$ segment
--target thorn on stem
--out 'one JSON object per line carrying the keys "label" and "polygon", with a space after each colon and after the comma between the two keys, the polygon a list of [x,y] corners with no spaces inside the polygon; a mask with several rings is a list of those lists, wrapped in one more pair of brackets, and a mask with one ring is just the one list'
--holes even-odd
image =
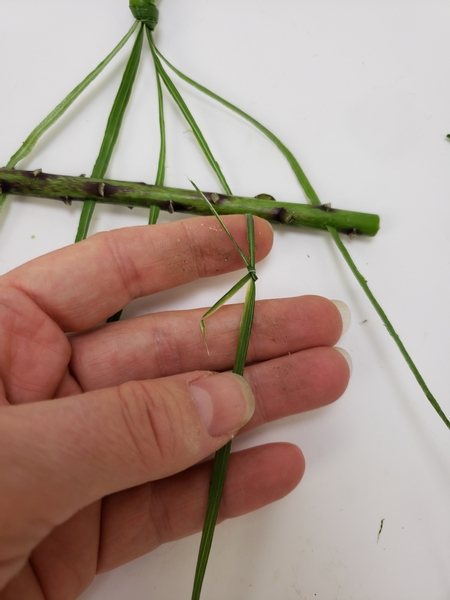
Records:
{"label": "thorn on stem", "polygon": [[287,224],[291,223],[294,219],[294,213],[291,211],[283,207],[279,208],[281,209],[276,209],[275,211],[271,211],[274,215],[274,216],[279,222],[283,224]]}
{"label": "thorn on stem", "polygon": [[38,178],[41,173],[42,173],[42,169],[39,168],[39,169],[34,170],[33,173],[34,178]]}
{"label": "thorn on stem", "polygon": [[106,183],[102,182],[98,185],[98,192],[101,197],[105,197],[105,184]]}

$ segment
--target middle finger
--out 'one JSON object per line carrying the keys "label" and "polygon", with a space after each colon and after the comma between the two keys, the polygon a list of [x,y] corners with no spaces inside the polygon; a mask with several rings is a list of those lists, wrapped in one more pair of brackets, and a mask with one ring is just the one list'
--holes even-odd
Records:
{"label": "middle finger", "polygon": [[[70,338],[73,353],[70,368],[84,391],[118,385],[126,381],[155,378],[202,369],[221,371],[232,368],[236,351],[238,332],[242,311],[242,305],[230,305],[222,308],[207,321],[207,346],[200,330],[200,321],[205,309],[159,313],[121,322],[107,324],[90,331],[74,335]],[[247,360],[249,364],[272,359],[313,347],[332,346],[337,342],[342,332],[342,317],[334,303],[319,296],[304,296],[300,297],[256,302],[255,316]]]}

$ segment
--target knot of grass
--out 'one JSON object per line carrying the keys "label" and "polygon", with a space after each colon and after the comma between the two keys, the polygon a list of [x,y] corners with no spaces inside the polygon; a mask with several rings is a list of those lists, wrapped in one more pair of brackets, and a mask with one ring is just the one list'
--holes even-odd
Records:
{"label": "knot of grass", "polygon": [[256,274],[256,270],[254,267],[250,266],[248,266],[247,269],[250,276],[253,281],[256,282],[258,278]]}
{"label": "knot of grass", "polygon": [[158,22],[159,12],[155,4],[156,0],[129,0],[129,6],[132,13],[135,18],[139,21],[143,23],[152,31],[154,30]]}

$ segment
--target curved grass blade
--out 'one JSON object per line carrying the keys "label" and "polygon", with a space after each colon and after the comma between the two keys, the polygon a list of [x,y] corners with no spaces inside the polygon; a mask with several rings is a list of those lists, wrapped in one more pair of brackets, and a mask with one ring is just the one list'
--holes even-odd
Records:
{"label": "curved grass blade", "polygon": [[152,38],[151,32],[147,31],[149,42],[154,51],[154,60],[157,71],[169,92],[187,121],[192,130],[196,139],[204,154],[217,176],[222,186],[226,193],[231,195],[231,191],[219,165],[215,159],[202,133],[191,112],[187,106],[181,95],[169,77],[157,55],[157,51]]}
{"label": "curved grass blade", "polygon": [[[191,600],[199,600],[209,557],[224,486],[229,455],[231,448],[231,440],[215,454],[207,505],[198,556]],[[237,352],[232,372],[243,376],[253,320],[256,294],[255,278],[251,274],[255,272],[255,247],[254,224],[252,215],[246,215],[250,258],[248,265],[249,272],[236,286],[245,280],[249,281],[239,331]]]}
{"label": "curved grass blade", "polygon": [[[163,186],[165,177],[166,155],[166,135],[165,130],[164,107],[161,82],[155,65],[155,70],[158,98],[158,111],[160,135],[160,148],[157,171],[155,182],[155,186]],[[149,225],[156,224],[160,213],[160,208],[155,205],[150,205],[148,223]],[[107,319],[108,323],[120,320],[123,310],[121,310],[116,313]],[[149,45],[153,55],[155,54],[151,44]]]}
{"label": "curved grass blade", "polygon": [[[121,82],[109,116],[101,147],[92,173],[92,177],[99,178],[103,178],[109,164],[118,137],[125,112],[132,90],[140,60],[143,36],[143,25],[141,25],[139,32],[134,44],[122,78]],[[75,243],[86,238],[89,226],[95,206],[95,201],[90,200],[84,203],[75,240]]]}
{"label": "curved grass blade", "polygon": [[[160,132],[160,149],[158,163],[157,173],[155,181],[155,185],[160,186],[164,186],[166,159],[166,137],[164,111],[164,104],[162,91],[161,78],[158,71],[155,59],[155,52],[153,46],[149,39],[149,45],[154,62],[157,87],[158,99],[159,128]],[[160,208],[154,205],[150,206],[149,220],[149,224],[155,224],[159,216]],[[151,33],[147,30],[147,37]]]}
{"label": "curved grass blade", "polygon": [[[30,134],[16,153],[11,158],[7,164],[7,168],[14,168],[19,161],[29,155],[41,137],[67,110],[73,103],[104,69],[123,47],[132,35],[138,26],[138,22],[135,22],[128,32],[106,58],[79,84],[71,91],[61,103],[56,106]],[[0,212],[6,199],[6,193],[0,196]]]}
{"label": "curved grass blade", "polygon": [[[222,306],[232,298],[251,278],[251,274],[249,272],[240,280],[225,294],[204,314],[200,322],[202,333],[206,345],[206,329],[205,320],[213,314]],[[208,352],[209,355],[209,349]]]}
{"label": "curved grass blade", "polygon": [[[400,352],[424,394],[443,422],[450,430],[450,421],[431,392],[386,314],[369,287],[366,280],[357,267],[341,239],[335,227],[328,226],[327,228],[333,240],[348,266],[397,346]],[[306,196],[313,205],[321,205],[321,201],[293,153],[267,128],[248,114],[183,73],[175,67],[156,49],[156,51],[161,58],[178,76],[196,89],[220,103],[249,122],[275,144],[286,159],[291,167]]]}
{"label": "curved grass blade", "polygon": [[251,264],[237,243],[234,238],[217,212],[214,206],[193,181],[189,180],[193,186],[203,199],[208,205],[211,211],[218,221],[234,245],[241,257],[245,265],[250,272],[251,268],[254,271],[254,264],[252,268]]}
{"label": "curved grass blade", "polygon": [[[155,181],[155,185],[163,187],[165,175],[166,151],[166,135],[165,130],[164,107],[160,77],[155,68],[155,72],[157,85],[158,101],[159,129],[160,127],[160,148],[157,172]],[[160,208],[155,205],[150,205],[148,223],[149,225],[156,224],[160,213]],[[123,310],[121,310],[116,313],[107,319],[108,323],[120,320]],[[151,45],[150,47],[153,54],[153,49]]]}

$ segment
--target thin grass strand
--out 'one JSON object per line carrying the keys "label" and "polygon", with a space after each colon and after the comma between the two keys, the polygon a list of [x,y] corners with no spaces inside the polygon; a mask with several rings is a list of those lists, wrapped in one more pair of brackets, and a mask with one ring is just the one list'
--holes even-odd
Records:
{"label": "thin grass strand", "polygon": [[[155,185],[160,186],[164,186],[166,163],[166,133],[164,107],[164,100],[162,91],[161,78],[156,65],[156,58],[154,46],[152,43],[152,36],[151,31],[147,28],[146,33],[154,64],[158,97],[158,112],[159,120],[160,142],[160,148],[158,162],[157,172],[155,180]],[[156,224],[161,209],[153,204],[150,208],[149,217],[149,224]]]}
{"label": "thin grass strand", "polygon": [[[366,280],[357,267],[335,228],[331,226],[326,227],[341,254],[362,289],[389,333],[424,394],[445,425],[450,429],[450,421],[432,393],[388,317],[367,284]],[[280,139],[262,124],[247,113],[186,75],[169,62],[157,49],[158,54],[168,67],[182,79],[199,91],[220,103],[249,122],[275,144],[286,159],[291,167],[306,196],[313,205],[321,205],[321,201],[293,153],[282,143]]]}
{"label": "thin grass strand", "polygon": [[[97,178],[103,178],[107,169],[119,135],[124,116],[131,94],[140,60],[143,36],[143,25],[141,25],[139,32],[132,49],[117,93],[110,112],[101,146],[97,159],[92,172],[92,177]],[[75,241],[78,242],[86,238],[94,210],[96,202],[92,200],[84,202]]]}
{"label": "thin grass strand", "polygon": [[[18,162],[30,154],[43,134],[61,117],[82,93],[96,78],[104,69],[125,45],[135,31],[138,26],[138,22],[135,22],[128,32],[105,59],[79,84],[41,121],[25,140],[22,145],[10,159],[6,166],[8,168],[14,168]],[[0,194],[0,212],[5,202],[7,194]]]}
{"label": "thin grass strand", "polygon": [[[231,449],[231,440],[215,454],[205,517],[201,537],[191,600],[199,600],[202,588],[213,539],[225,481],[229,456]],[[226,301],[226,296],[230,297],[248,281],[248,286],[239,329],[237,349],[232,372],[243,376],[253,322],[256,296],[256,275],[252,277],[255,270],[255,244],[254,223],[252,215],[246,215],[247,223],[247,232],[250,260],[244,261],[250,272],[243,278],[204,315],[202,321],[213,313]],[[213,210],[223,227],[225,228],[218,215]],[[235,246],[239,247],[235,241]]]}
{"label": "thin grass strand", "polygon": [[218,178],[223,188],[227,194],[232,194],[231,190],[219,165],[214,156],[196,121],[181,95],[165,70],[158,57],[155,45],[151,36],[149,36],[150,42],[155,50],[154,57],[156,67],[159,74],[167,89],[190,126],[195,137],[200,147]]}

